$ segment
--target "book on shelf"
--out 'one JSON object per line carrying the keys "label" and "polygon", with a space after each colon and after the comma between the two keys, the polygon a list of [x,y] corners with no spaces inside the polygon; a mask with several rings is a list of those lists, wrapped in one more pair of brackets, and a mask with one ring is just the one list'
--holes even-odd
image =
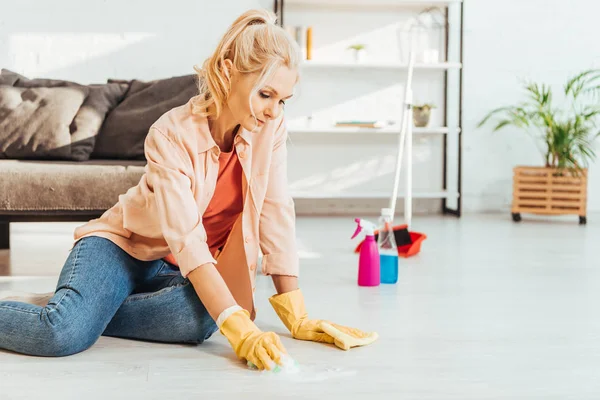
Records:
{"label": "book on shelf", "polygon": [[339,121],[335,123],[335,127],[350,127],[373,128],[382,128],[387,125],[385,121],[380,121],[378,120],[374,121],[352,120],[347,121]]}
{"label": "book on shelf", "polygon": [[302,60],[311,60],[313,55],[313,26],[301,26],[286,26],[285,28],[288,33],[294,38],[298,45],[302,53]]}

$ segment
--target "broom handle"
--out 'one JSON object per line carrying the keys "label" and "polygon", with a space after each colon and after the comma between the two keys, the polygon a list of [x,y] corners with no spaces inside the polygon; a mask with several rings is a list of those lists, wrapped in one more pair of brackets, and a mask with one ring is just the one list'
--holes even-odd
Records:
{"label": "broom handle", "polygon": [[[405,98],[401,123],[400,126],[401,131],[399,140],[394,184],[393,193],[390,202],[390,206],[392,213],[392,220],[394,219],[396,203],[398,195],[398,191],[405,141],[410,145],[408,149],[407,160],[407,197],[405,203],[405,217],[407,224],[411,222],[412,210],[412,164],[412,132],[412,90],[411,86],[412,80],[414,61],[414,56],[411,50],[409,57],[408,75],[405,92]],[[407,130],[409,137],[407,140]]]}
{"label": "broom handle", "polygon": [[410,90],[410,102],[407,111],[408,115],[406,143],[406,177],[405,181],[406,187],[406,196],[404,206],[404,214],[406,227],[411,228],[412,214],[412,132],[413,123],[412,118],[413,113],[412,104],[412,90]]}
{"label": "broom handle", "polygon": [[395,210],[398,193],[399,182],[402,163],[402,159],[404,151],[404,147],[406,132],[406,121],[408,110],[404,109],[400,126],[400,135],[398,145],[396,164],[395,176],[394,183],[393,192],[392,196],[390,200],[390,207],[392,215],[392,222],[395,215]]}

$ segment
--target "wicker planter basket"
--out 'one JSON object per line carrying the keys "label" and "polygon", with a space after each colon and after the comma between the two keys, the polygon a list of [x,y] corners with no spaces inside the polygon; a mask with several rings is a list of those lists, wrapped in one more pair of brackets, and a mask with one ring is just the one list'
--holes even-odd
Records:
{"label": "wicker planter basket", "polygon": [[573,214],[578,215],[580,224],[586,224],[587,194],[587,169],[582,170],[578,175],[568,172],[559,173],[557,169],[552,168],[519,166],[514,168],[512,214],[513,219],[516,223],[521,220],[521,213],[526,213],[544,215],[556,215]]}

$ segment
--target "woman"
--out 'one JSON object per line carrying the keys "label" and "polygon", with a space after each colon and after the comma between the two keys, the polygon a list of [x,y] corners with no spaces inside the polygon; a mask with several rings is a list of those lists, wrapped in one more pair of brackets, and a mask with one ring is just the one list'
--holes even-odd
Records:
{"label": "woman", "polygon": [[307,317],[301,292],[297,285],[298,263],[295,239],[294,203],[287,191],[286,132],[283,115],[285,100],[291,97],[298,78],[299,51],[291,37],[275,24],[273,15],[265,11],[249,11],[240,16],[227,31],[214,52],[199,70],[199,94],[187,103],[164,114],[150,129],[145,142],[146,170],[139,183],[120,196],[118,202],[101,216],[76,229],[74,245],[61,272],[56,290],[45,306],[13,301],[0,301],[0,348],[37,356],[64,356],[83,351],[93,345],[101,335],[175,343],[201,343],[218,330],[226,337],[239,358],[250,361],[260,369],[271,369],[286,351],[276,333],[261,331],[254,323],[253,295],[259,248],[263,254],[261,272],[272,277],[277,293],[269,301],[294,338],[335,344],[342,349],[372,343],[378,336]]}

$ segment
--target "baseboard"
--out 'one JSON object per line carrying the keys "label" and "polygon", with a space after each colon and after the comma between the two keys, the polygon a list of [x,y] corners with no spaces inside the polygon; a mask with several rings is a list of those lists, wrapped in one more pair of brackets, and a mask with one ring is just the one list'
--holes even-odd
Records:
{"label": "baseboard", "polygon": [[[297,216],[335,216],[333,215],[348,216],[379,215],[382,208],[389,206],[389,200],[385,199],[345,199],[295,199],[295,207]],[[441,199],[413,199],[413,215],[417,215],[421,214],[428,215],[437,214],[441,213]],[[398,199],[396,206],[396,215],[402,215],[404,208],[404,199]]]}

